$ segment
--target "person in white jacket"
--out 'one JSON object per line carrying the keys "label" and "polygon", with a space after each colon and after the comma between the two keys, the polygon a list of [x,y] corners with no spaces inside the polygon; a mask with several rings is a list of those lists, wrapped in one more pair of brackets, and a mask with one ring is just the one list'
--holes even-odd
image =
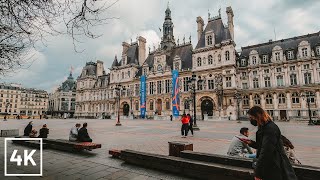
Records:
{"label": "person in white jacket", "polygon": [[69,141],[77,141],[78,134],[78,130],[79,130],[81,125],[78,123],[73,127],[71,129],[69,135]]}
{"label": "person in white jacket", "polygon": [[253,158],[255,157],[255,154],[254,154],[249,146],[243,142],[241,140],[248,139],[249,133],[248,128],[244,127],[240,129],[240,135],[238,135],[234,136],[230,144],[227,154],[230,156],[246,157]]}

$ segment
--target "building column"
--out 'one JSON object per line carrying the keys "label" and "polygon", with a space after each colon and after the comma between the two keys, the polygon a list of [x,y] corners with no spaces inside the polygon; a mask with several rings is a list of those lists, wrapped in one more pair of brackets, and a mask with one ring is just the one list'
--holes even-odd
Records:
{"label": "building column", "polygon": [[279,106],[278,102],[277,95],[275,92],[273,95],[273,103],[274,107],[273,112],[273,117],[278,117],[279,115],[278,104]]}
{"label": "building column", "polygon": [[264,110],[265,108],[265,103],[266,105],[265,96],[266,95],[262,94],[260,96],[261,100],[260,104],[261,102],[261,106]]}
{"label": "building column", "polygon": [[[316,91],[316,101],[317,109],[320,110],[320,91],[318,91],[320,90]],[[320,112],[319,111],[319,113],[320,113]]]}
{"label": "building column", "polygon": [[311,63],[311,64],[313,67],[313,75],[312,78],[313,76],[312,80],[314,80],[311,82],[316,83],[319,81],[317,71],[317,64],[314,62]]}
{"label": "building column", "polygon": [[289,86],[290,84],[290,77],[287,75],[289,74],[288,71],[288,67],[287,65],[284,69],[285,74],[284,77],[284,84],[285,86]]}
{"label": "building column", "polygon": [[276,87],[276,81],[277,83],[275,76],[275,71],[274,73],[275,69],[274,67],[272,68],[271,69],[271,87]]}
{"label": "building column", "polygon": [[298,85],[303,85],[304,84],[303,81],[302,67],[299,63],[298,66]]}
{"label": "building column", "polygon": [[292,117],[292,105],[291,98],[291,94],[292,93],[288,92],[286,94],[286,100],[287,108],[286,108],[288,112],[287,111],[288,117],[289,120],[291,115]]}
{"label": "building column", "polygon": [[68,111],[71,111],[71,98],[69,98],[68,103]]}
{"label": "building column", "polygon": [[301,105],[301,109],[302,111],[301,116],[306,117],[308,113],[307,102],[306,103],[306,98],[304,98],[300,97]]}
{"label": "building column", "polygon": [[250,108],[253,107],[254,102],[253,104],[253,98],[251,93],[249,96],[249,104]]}

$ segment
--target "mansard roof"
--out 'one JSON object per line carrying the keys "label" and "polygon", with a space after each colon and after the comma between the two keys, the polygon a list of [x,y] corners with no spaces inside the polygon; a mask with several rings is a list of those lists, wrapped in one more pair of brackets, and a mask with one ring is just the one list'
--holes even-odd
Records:
{"label": "mansard roof", "polygon": [[[139,65],[138,56],[139,58],[139,47],[137,42],[133,42],[128,48],[126,52],[123,52],[126,54],[127,60],[126,64],[124,65],[130,64],[134,64]],[[119,66],[122,64],[122,60],[118,62]]]}
{"label": "mansard roof", "polygon": [[296,54],[298,49],[299,44],[303,41],[307,41],[310,45],[313,50],[318,46],[320,45],[320,32],[316,32],[318,33],[309,34],[290,38],[275,41],[271,41],[264,43],[248,46],[240,48],[242,49],[242,51],[240,56],[241,58],[248,57],[249,57],[250,51],[255,50],[261,55],[265,54],[270,55],[272,54],[272,51],[275,46],[279,46],[281,47],[283,51],[292,50],[296,51],[295,52],[294,54]]}
{"label": "mansard roof", "polygon": [[[166,56],[166,64],[171,67],[172,70],[173,68],[173,62],[176,56],[178,56],[181,60],[182,69],[191,69],[192,67],[192,52],[193,48],[191,43],[187,43],[187,44],[176,46],[173,48],[165,52]],[[149,68],[153,67],[154,63],[154,58],[156,51],[149,54],[145,62],[144,63],[145,66],[146,64]],[[141,76],[142,72],[141,67],[136,75],[136,77]]]}
{"label": "mansard roof", "polygon": [[213,31],[215,40],[215,44],[218,44],[225,40],[227,40],[232,39],[228,27],[225,27],[221,18],[222,17],[217,17],[219,18],[214,18],[210,20],[209,21],[205,29],[202,33],[200,38],[195,49],[202,48],[206,46],[205,43],[205,36],[206,32],[211,31]]}
{"label": "mansard roof", "polygon": [[119,66],[118,59],[117,61],[117,56],[115,56],[114,60],[111,67],[114,67]]}
{"label": "mansard roof", "polygon": [[85,67],[84,67],[80,76],[80,78],[86,77],[89,76],[96,76],[97,63],[96,65],[96,63],[91,61],[92,62],[87,62]]}
{"label": "mansard roof", "polygon": [[69,91],[75,91],[76,89],[76,82],[73,77],[71,72],[69,76],[67,79],[67,80],[62,83],[62,87],[61,85],[58,89],[58,91],[68,92]]}

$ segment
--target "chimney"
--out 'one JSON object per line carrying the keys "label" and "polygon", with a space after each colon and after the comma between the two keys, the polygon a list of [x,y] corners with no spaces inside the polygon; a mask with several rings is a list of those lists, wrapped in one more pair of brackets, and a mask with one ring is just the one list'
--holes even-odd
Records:
{"label": "chimney", "polygon": [[198,19],[196,20],[198,28],[197,32],[198,34],[198,42],[200,40],[202,32],[203,32],[204,22],[203,20],[200,16],[196,18]]}
{"label": "chimney", "polygon": [[226,8],[226,12],[228,17],[228,26],[232,40],[234,41],[234,29],[233,18],[234,16],[233,11],[231,7],[232,6],[230,6]]}
{"label": "chimney", "polygon": [[138,37],[139,46],[139,50],[138,54],[139,52],[139,57],[138,62],[139,60],[139,64],[141,67],[144,62],[146,58],[146,39],[141,36]]}
{"label": "chimney", "polygon": [[127,51],[130,46],[130,44],[126,42],[123,42],[122,45],[123,48],[122,55],[126,54]]}
{"label": "chimney", "polygon": [[97,78],[98,76],[102,76],[104,71],[103,62],[99,60],[97,60],[97,67],[96,74]]}

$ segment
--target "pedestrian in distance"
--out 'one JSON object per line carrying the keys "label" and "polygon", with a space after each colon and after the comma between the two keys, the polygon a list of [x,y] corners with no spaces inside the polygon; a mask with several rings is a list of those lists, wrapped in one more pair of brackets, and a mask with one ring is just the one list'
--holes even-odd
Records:
{"label": "pedestrian in distance", "polygon": [[254,126],[258,126],[258,130],[256,133],[256,142],[251,140],[242,140],[246,143],[253,148],[257,149],[257,158],[253,165],[254,169],[254,180],[297,180],[294,170],[285,152],[283,147],[283,143],[281,139],[281,133],[279,128],[272,120],[269,114],[259,106],[255,106],[250,109],[247,113],[250,119],[250,123]]}
{"label": "pedestrian in distance", "polygon": [[39,134],[38,138],[47,138],[49,133],[49,129],[48,129],[46,124],[44,124],[42,128],[39,130]]}
{"label": "pedestrian in distance", "polygon": [[172,121],[173,117],[174,116],[170,115],[170,121]]}
{"label": "pedestrian in distance", "polygon": [[78,136],[78,132],[81,126],[80,123],[76,123],[76,125],[75,126],[71,128],[69,135],[69,141],[77,141]]}
{"label": "pedestrian in distance", "polygon": [[78,141],[81,142],[92,142],[92,140],[89,135],[87,129],[87,123],[84,123],[82,128],[78,131]]}
{"label": "pedestrian in distance", "polygon": [[182,138],[186,138],[188,133],[189,120],[187,116],[185,115],[187,114],[183,114],[181,120],[182,124],[181,129],[181,133],[182,137],[181,135]]}
{"label": "pedestrian in distance", "polygon": [[194,134],[193,129],[193,119],[190,114],[187,114],[188,120],[189,118],[188,131],[190,130],[193,137]]}
{"label": "pedestrian in distance", "polygon": [[24,136],[29,136],[32,130],[33,125],[33,121],[30,121],[26,127],[25,126],[24,132]]}

